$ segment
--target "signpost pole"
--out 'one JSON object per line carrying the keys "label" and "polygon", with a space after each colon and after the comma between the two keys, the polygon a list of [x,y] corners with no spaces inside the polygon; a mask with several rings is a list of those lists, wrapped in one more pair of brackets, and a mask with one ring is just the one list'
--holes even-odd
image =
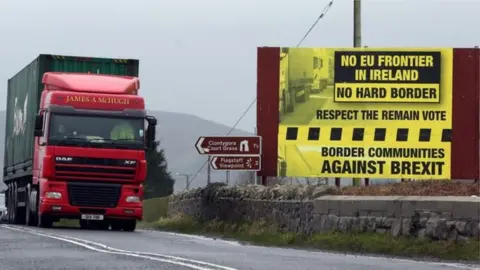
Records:
{"label": "signpost pole", "polygon": [[208,166],[207,167],[207,184],[210,184],[211,182],[211,167],[210,165],[211,157],[209,154],[207,157]]}
{"label": "signpost pole", "polygon": [[[260,183],[258,173],[256,170],[254,173],[254,183],[255,185],[259,185],[259,181]],[[255,125],[254,130],[254,135],[258,136],[257,131],[258,133],[257,128]]]}
{"label": "signpost pole", "polygon": [[[353,34],[353,43],[354,47],[361,47],[361,0],[354,0],[353,17],[353,24],[354,22],[353,29],[354,29]],[[359,186],[362,179],[358,178],[353,178],[352,181],[352,185],[355,186]]]}

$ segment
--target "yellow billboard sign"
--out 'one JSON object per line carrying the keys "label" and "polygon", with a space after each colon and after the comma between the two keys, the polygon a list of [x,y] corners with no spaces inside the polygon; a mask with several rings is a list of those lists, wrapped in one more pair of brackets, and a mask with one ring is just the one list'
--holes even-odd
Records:
{"label": "yellow billboard sign", "polygon": [[450,150],[452,111],[452,49],[436,48],[357,48],[353,49],[339,48],[282,48],[281,52],[279,101],[280,115],[278,153],[279,162],[278,175],[285,176],[314,177],[414,178],[419,179],[450,179]]}

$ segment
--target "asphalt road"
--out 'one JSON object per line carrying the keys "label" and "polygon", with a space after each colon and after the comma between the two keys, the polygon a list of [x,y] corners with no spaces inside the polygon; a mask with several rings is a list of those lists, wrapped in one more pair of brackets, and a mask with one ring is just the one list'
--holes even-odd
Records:
{"label": "asphalt road", "polygon": [[163,232],[138,230],[134,233],[105,231],[94,231],[75,229],[42,229],[22,226],[0,225],[0,270],[55,269],[163,269],[182,270],[186,269],[209,270],[316,270],[322,269],[329,270],[366,270],[379,269],[399,270],[412,269],[418,270],[461,269],[480,269],[480,266],[446,263],[422,262],[378,257],[358,256],[279,248],[271,248],[245,245],[232,241],[219,240],[198,236],[183,235]]}

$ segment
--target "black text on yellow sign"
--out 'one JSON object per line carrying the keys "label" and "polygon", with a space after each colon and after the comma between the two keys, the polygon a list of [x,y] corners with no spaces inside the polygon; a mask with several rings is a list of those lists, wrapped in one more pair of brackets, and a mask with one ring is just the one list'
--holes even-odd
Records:
{"label": "black text on yellow sign", "polygon": [[334,102],[383,102],[406,103],[440,103],[441,52],[389,51],[335,51],[335,66],[334,79],[335,83],[334,94]]}
{"label": "black text on yellow sign", "polygon": [[440,84],[361,84],[337,83],[335,85],[334,98],[335,102],[374,102],[411,103],[440,103]]}
{"label": "black text on yellow sign", "polygon": [[405,178],[428,179],[447,179],[446,172],[446,164],[444,161],[412,160],[397,160],[393,161],[377,160],[356,160],[334,159],[322,159],[320,174],[326,177],[356,177],[379,178]]}
{"label": "black text on yellow sign", "polygon": [[395,148],[387,147],[383,148],[375,147],[322,147],[320,151],[322,156],[319,166],[319,173],[328,177],[358,177],[381,178],[405,178],[428,179],[448,179],[450,170],[449,163],[447,158],[449,150],[446,148]]}

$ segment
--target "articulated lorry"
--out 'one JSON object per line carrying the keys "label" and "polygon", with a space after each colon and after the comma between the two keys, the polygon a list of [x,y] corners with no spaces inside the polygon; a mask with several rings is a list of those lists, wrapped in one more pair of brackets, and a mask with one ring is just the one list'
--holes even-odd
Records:
{"label": "articulated lorry", "polygon": [[7,185],[6,198],[8,220],[12,223],[43,227],[51,227],[53,223],[61,219],[78,219],[82,228],[89,228],[134,231],[143,213],[143,184],[147,174],[146,149],[154,148],[156,119],[146,115],[144,99],[139,96],[138,60],[130,60],[65,56],[41,55],[8,80],[3,182]]}
{"label": "articulated lorry", "polygon": [[314,79],[314,54],[313,50],[307,50],[303,48],[282,48],[280,58],[280,68],[279,109],[281,118],[285,114],[294,112],[297,103],[304,103],[309,100]]}

